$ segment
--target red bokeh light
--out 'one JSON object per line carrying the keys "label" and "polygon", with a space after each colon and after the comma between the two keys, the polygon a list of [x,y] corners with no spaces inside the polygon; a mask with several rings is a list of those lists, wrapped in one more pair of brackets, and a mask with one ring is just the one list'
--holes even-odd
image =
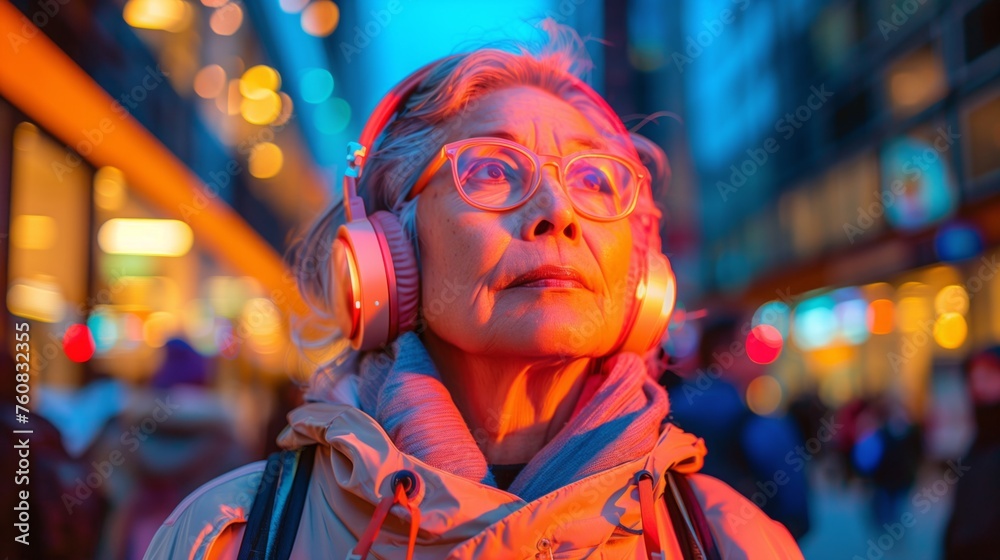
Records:
{"label": "red bokeh light", "polygon": [[780,354],[783,346],[783,340],[780,332],[774,326],[766,324],[761,324],[752,328],[747,337],[746,346],[747,354],[751,361],[758,364],[768,364],[774,362]]}
{"label": "red bokeh light", "polygon": [[88,327],[84,324],[72,324],[66,331],[63,338],[63,348],[66,355],[69,359],[75,362],[80,363],[88,361],[93,355],[95,350],[95,341]]}

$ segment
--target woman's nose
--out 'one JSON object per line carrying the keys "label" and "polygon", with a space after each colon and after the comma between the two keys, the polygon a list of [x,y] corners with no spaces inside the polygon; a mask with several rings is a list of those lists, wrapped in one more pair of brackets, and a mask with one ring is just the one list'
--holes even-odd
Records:
{"label": "woman's nose", "polygon": [[541,181],[538,189],[521,210],[525,213],[526,219],[522,226],[522,238],[529,240],[542,236],[551,234],[564,237],[571,241],[577,241],[581,235],[581,230],[578,216],[566,191],[560,183],[555,166],[543,166]]}

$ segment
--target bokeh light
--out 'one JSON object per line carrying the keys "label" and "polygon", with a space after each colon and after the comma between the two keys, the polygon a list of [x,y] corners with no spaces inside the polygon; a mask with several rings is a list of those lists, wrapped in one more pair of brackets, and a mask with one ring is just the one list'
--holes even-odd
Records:
{"label": "bokeh light", "polygon": [[244,15],[241,7],[234,3],[228,3],[214,10],[209,20],[209,25],[212,31],[221,36],[230,36],[236,33],[240,28],[242,24]]}
{"label": "bokeh light", "polygon": [[344,130],[349,122],[351,114],[351,110],[349,104],[344,100],[340,98],[331,98],[317,106],[314,116],[316,125],[319,130],[327,134],[337,134]]}
{"label": "bokeh light", "polygon": [[859,344],[867,340],[869,334],[867,317],[868,313],[868,303],[860,298],[851,298],[837,303],[834,307],[834,314],[838,327],[838,335],[841,340],[849,344]]}
{"label": "bokeh light", "polygon": [[227,76],[225,71],[219,64],[212,64],[206,66],[199,70],[194,79],[194,90],[200,97],[208,99],[216,98],[225,90],[227,82]]}
{"label": "bokeh light", "polygon": [[95,173],[94,180],[94,202],[100,209],[111,211],[119,210],[124,204],[126,200],[126,193],[124,175],[121,171],[114,167],[106,166],[101,168]]}
{"label": "bokeh light", "polygon": [[177,32],[181,31],[187,28],[193,18],[193,10],[189,3],[182,0],[128,0],[123,9],[123,17],[129,25],[136,28]]}
{"label": "bokeh light", "polygon": [[95,342],[89,328],[84,324],[72,324],[66,330],[63,337],[63,348],[67,357],[74,362],[81,363],[88,361],[93,355],[95,351]]}
{"label": "bokeh light", "polygon": [[316,0],[308,5],[303,11],[301,15],[301,24],[304,31],[309,34],[318,37],[325,37],[331,34],[338,24],[340,15],[339,9],[336,4],[329,0]]}
{"label": "bokeh light", "polygon": [[105,306],[98,306],[93,311],[87,321],[87,325],[90,330],[95,342],[95,353],[102,354],[107,352],[114,347],[118,340],[119,336],[119,322],[117,317],[113,311]]}
{"label": "bokeh light", "polygon": [[963,345],[967,337],[968,327],[965,318],[959,313],[950,312],[942,315],[935,321],[934,326],[933,335],[935,340],[942,348],[949,349],[957,349]]}
{"label": "bokeh light", "polygon": [[964,315],[968,312],[969,306],[969,297],[965,288],[959,285],[949,285],[941,289],[936,296],[934,301],[935,311],[938,315],[941,315],[952,312]]}
{"label": "bokeh light", "polygon": [[193,233],[189,225],[179,220],[117,218],[106,221],[101,227],[98,233],[98,244],[104,252],[111,254],[122,254],[175,257],[184,255],[189,251],[193,243]]}
{"label": "bokeh light", "polygon": [[8,289],[6,300],[8,310],[14,315],[25,318],[50,323],[55,323],[61,320],[65,314],[66,302],[58,284],[49,277],[40,277],[36,278],[15,280]]}
{"label": "bokeh light", "polygon": [[301,95],[304,101],[315,104],[321,103],[330,97],[334,88],[334,81],[332,75],[327,70],[319,68],[314,68],[305,72],[301,79]]}
{"label": "bokeh light", "polygon": [[758,364],[768,364],[774,362],[780,354],[783,346],[783,338],[778,329],[771,325],[767,324],[761,324],[752,328],[747,336],[746,343],[746,351],[750,360]]}
{"label": "bokeh light", "polygon": [[869,331],[873,334],[884,335],[892,332],[895,324],[894,305],[891,300],[882,298],[873,301],[869,304],[867,318]]}
{"label": "bokeh light", "polygon": [[809,350],[823,347],[831,343],[835,339],[837,323],[833,310],[834,300],[828,296],[821,296],[801,302],[795,309],[792,325],[793,337],[796,346],[804,350]]}
{"label": "bokeh light", "polygon": [[249,157],[248,167],[251,174],[255,177],[261,179],[268,179],[274,177],[280,172],[283,165],[283,152],[278,146],[270,142],[262,142],[255,145],[251,150]]}
{"label": "bokeh light", "polygon": [[275,93],[280,89],[281,83],[281,78],[279,73],[273,68],[266,65],[256,65],[246,70],[240,79],[239,84],[239,90],[242,95],[247,98],[258,99],[265,96],[270,93]]}
{"label": "bokeh light", "polygon": [[281,103],[281,97],[273,91],[263,90],[263,93],[258,92],[258,97],[245,97],[241,100],[240,107],[240,112],[243,117],[248,123],[258,125],[266,125],[271,123],[277,119],[281,114],[282,110]]}
{"label": "bokeh light", "polygon": [[754,413],[764,416],[774,413],[778,408],[781,403],[782,395],[782,389],[777,380],[773,376],[765,375],[755,378],[748,386],[746,392],[746,397],[747,405]]}

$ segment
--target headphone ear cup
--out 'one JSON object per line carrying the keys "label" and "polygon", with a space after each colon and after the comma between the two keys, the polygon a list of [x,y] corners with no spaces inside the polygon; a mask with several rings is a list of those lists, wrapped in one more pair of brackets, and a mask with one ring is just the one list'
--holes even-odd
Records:
{"label": "headphone ear cup", "polygon": [[388,253],[388,259],[384,253],[382,258],[392,264],[388,275],[390,282],[390,298],[394,319],[390,328],[390,341],[395,339],[398,335],[411,330],[416,326],[418,312],[419,292],[419,273],[417,260],[410,242],[398,217],[390,212],[378,211],[368,218],[380,231],[384,239],[383,250]]}
{"label": "headphone ear cup", "polygon": [[343,334],[351,340],[352,347],[361,351],[371,350],[394,340],[399,333],[413,328],[416,322],[419,287],[417,264],[412,248],[398,219],[392,213],[381,211],[365,219],[352,221],[341,226],[332,247],[331,264],[331,297],[335,318]]}
{"label": "headphone ear cup", "polygon": [[649,251],[647,258],[647,265],[644,278],[635,289],[639,307],[632,325],[622,347],[622,351],[633,352],[642,355],[658,344],[664,335],[676,302],[676,281],[668,258],[658,251]]}

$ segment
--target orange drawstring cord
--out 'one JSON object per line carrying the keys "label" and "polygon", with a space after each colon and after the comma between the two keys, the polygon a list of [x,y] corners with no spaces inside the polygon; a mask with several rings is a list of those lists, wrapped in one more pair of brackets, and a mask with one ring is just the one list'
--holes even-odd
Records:
{"label": "orange drawstring cord", "polygon": [[638,488],[643,537],[647,553],[651,560],[664,560],[665,556],[662,548],[655,514],[653,490],[653,477],[648,471],[643,470],[636,474],[635,478]]}
{"label": "orange drawstring cord", "polygon": [[410,529],[407,551],[406,560],[412,560],[420,523],[420,513],[415,504],[411,503],[405,485],[402,481],[396,481],[393,496],[387,496],[380,501],[369,524],[356,545],[348,554],[347,560],[365,560],[392,506],[398,503],[407,509],[411,516]]}

